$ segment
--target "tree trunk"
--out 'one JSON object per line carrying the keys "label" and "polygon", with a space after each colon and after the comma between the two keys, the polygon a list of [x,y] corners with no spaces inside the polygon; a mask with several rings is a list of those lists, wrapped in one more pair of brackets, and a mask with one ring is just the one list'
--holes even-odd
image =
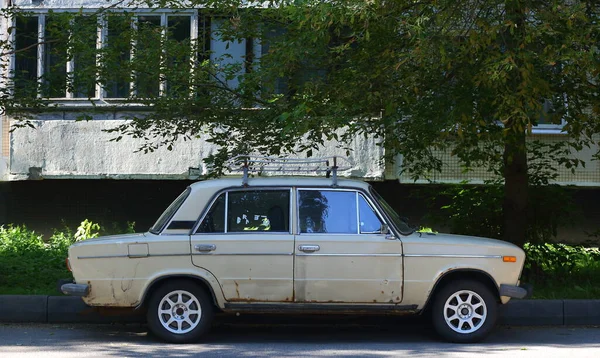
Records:
{"label": "tree trunk", "polygon": [[525,133],[519,133],[515,131],[506,137],[504,147],[504,168],[505,188],[503,208],[504,220],[504,240],[508,241],[520,246],[524,244],[526,239],[527,225],[528,190],[527,157]]}

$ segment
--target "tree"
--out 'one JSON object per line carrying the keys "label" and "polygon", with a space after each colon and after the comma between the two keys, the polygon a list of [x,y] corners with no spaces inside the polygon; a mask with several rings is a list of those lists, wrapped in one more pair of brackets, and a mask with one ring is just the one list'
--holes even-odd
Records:
{"label": "tree", "polygon": [[[94,51],[106,60],[97,81],[104,85],[110,82],[111,68],[125,74],[160,79],[166,90],[144,91],[143,99],[137,94],[144,88],[140,81],[125,101],[148,104],[153,110],[114,130],[117,140],[123,135],[146,139],[143,150],[150,151],[161,145],[170,146],[181,137],[191,139],[205,132],[222,149],[207,161],[217,168],[229,155],[251,151],[272,154],[307,152],[307,156],[325,140],[337,139],[342,145],[358,134],[380,137],[388,160],[403,155],[403,168],[415,178],[425,176],[433,170],[440,170],[442,163],[433,150],[448,150],[467,167],[483,165],[500,174],[505,180],[504,239],[520,244],[526,240],[527,189],[541,167],[528,168],[528,136],[539,121],[564,122],[565,143],[547,150],[563,153],[557,163],[571,168],[585,164],[567,154],[595,143],[594,135],[600,131],[597,73],[600,68],[598,47],[600,7],[594,2],[562,0],[391,0],[286,0],[255,3],[240,0],[216,1],[145,1],[139,6],[162,7],[201,7],[219,21],[219,31],[209,35],[229,39],[259,39],[268,52],[234,63],[225,56],[217,58],[204,51],[203,39],[182,42],[142,26],[122,38],[125,47],[135,35],[161,44],[115,66],[118,45]],[[23,108],[19,100],[3,98],[0,107],[16,112]],[[44,106],[42,100],[26,106]]]}

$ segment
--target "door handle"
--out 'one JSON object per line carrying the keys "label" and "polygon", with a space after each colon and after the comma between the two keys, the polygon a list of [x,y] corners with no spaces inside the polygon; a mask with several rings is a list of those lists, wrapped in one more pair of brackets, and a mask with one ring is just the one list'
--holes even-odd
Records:
{"label": "door handle", "polygon": [[320,246],[318,245],[299,245],[298,248],[300,251],[307,252],[315,252],[320,250]]}
{"label": "door handle", "polygon": [[212,244],[199,244],[194,246],[195,251],[202,252],[208,252],[216,250],[216,245]]}

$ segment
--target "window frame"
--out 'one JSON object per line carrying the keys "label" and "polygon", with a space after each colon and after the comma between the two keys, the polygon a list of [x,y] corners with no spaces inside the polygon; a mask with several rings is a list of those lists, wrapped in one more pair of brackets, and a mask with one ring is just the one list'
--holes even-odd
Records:
{"label": "window frame", "polygon": [[[161,16],[161,38],[166,37],[169,16],[190,16],[190,41],[197,41],[199,32],[199,16],[205,16],[197,9],[108,9],[99,13],[99,9],[95,8],[73,9],[57,9],[45,8],[43,9],[24,9],[22,15],[37,18],[38,39],[36,64],[37,68],[37,89],[36,98],[57,102],[65,101],[70,103],[94,101],[99,102],[113,101],[117,102],[125,100],[125,97],[107,97],[107,90],[98,80],[100,74],[96,73],[96,81],[93,97],[76,97],[75,91],[69,91],[69,87],[72,87],[73,75],[75,68],[74,57],[66,62],[66,84],[64,97],[44,97],[42,91],[44,83],[46,45],[44,44],[46,33],[46,22],[49,13],[76,13],[84,16],[97,15],[96,40],[96,51],[108,45],[108,15],[122,13],[126,11],[133,14],[131,23],[131,27],[135,29],[137,25],[137,17],[142,16]],[[14,85],[14,75],[16,59],[16,53],[11,53],[7,79]],[[192,75],[197,63],[197,54],[190,49],[190,71]],[[167,85],[166,80],[159,80],[159,97],[167,94]],[[130,96],[137,97],[134,90],[136,78],[135,73],[132,73],[132,81],[128,83]],[[133,60],[136,43],[132,40],[130,50],[130,60]],[[16,31],[12,31],[9,40],[14,49]],[[9,21],[9,27],[16,29],[16,17],[12,17]],[[163,46],[162,55],[160,61],[162,67],[167,55]],[[100,68],[100,56],[96,55],[96,66]]]}
{"label": "window frame", "polygon": [[[271,187],[264,187],[228,188],[220,190],[213,195],[206,205],[192,229],[190,233],[192,235],[243,235],[248,234],[287,235],[293,235],[294,192],[292,187],[288,186],[275,186]],[[228,230],[227,221],[229,209],[229,192],[248,192],[251,191],[289,191],[289,206],[288,219],[289,223],[288,231],[238,231],[232,232]],[[219,197],[225,193],[224,228],[224,232],[204,233],[197,231]]]}

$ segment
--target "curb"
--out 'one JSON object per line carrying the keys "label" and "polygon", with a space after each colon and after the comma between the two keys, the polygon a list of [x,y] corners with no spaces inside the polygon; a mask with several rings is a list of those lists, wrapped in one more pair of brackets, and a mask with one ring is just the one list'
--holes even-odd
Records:
{"label": "curb", "polygon": [[[0,295],[0,323],[145,323],[145,314],[141,311],[137,311],[126,308],[92,307],[86,305],[79,297],[63,296],[28,295]],[[500,307],[499,312],[498,323],[503,325],[522,326],[563,325],[600,325],[600,300],[585,300],[512,300],[506,305]]]}

